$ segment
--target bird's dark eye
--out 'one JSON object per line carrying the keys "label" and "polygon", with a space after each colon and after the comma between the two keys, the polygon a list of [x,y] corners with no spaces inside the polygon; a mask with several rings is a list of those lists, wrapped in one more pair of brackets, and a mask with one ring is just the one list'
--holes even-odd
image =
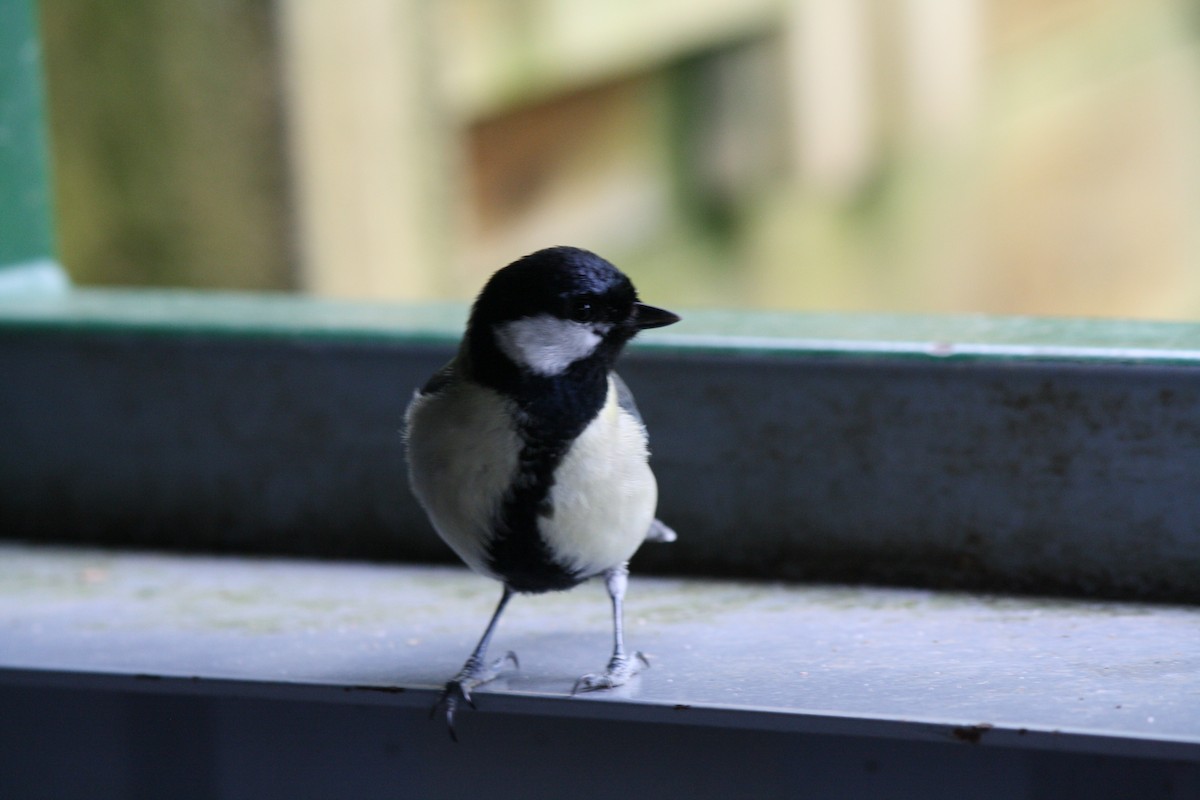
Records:
{"label": "bird's dark eye", "polygon": [[599,305],[591,298],[572,298],[568,303],[567,312],[567,316],[570,320],[581,323],[595,321]]}

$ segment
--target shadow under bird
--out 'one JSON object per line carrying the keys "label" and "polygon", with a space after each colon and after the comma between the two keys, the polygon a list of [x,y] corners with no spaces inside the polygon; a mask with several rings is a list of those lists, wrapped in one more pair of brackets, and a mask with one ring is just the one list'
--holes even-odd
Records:
{"label": "shadow under bird", "polygon": [[503,583],[501,599],[480,641],[460,671],[447,684],[432,712],[444,707],[451,738],[455,738],[455,712],[461,701],[473,706],[471,690],[495,677],[506,661],[518,666],[515,653],[489,662],[486,652],[498,621],[513,594],[565,590],[602,575],[613,607],[614,650],[604,671],[583,675],[574,685],[573,693],[618,687],[649,664],[642,652],[627,653],[622,632],[622,605],[628,576],[627,562],[644,541],[674,541],[675,533],[655,517],[658,487],[648,464],[647,433],[630,391],[612,369],[622,349],[639,331],[674,324],[679,316],[640,302],[630,279],[602,257],[577,248],[555,246],[529,255],[496,272],[476,298],[458,354],[416,393],[405,414],[410,487],[443,540],[472,570]]}

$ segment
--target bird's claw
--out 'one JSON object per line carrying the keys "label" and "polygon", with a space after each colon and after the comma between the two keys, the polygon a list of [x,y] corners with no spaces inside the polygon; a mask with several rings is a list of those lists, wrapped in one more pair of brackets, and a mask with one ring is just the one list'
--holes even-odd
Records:
{"label": "bird's claw", "polygon": [[642,652],[638,651],[631,657],[623,656],[615,657],[611,660],[603,673],[590,673],[581,677],[575,682],[571,694],[575,695],[584,692],[588,692],[613,688],[623,685],[632,677],[650,666],[650,662]]}
{"label": "bird's claw", "polygon": [[518,657],[514,652],[508,651],[504,656],[492,662],[489,666],[485,667],[477,663],[468,662],[460,673],[448,682],[430,711],[430,719],[434,718],[440,709],[444,708],[449,735],[453,741],[458,742],[455,725],[455,715],[460,701],[464,702],[473,710],[478,710],[471,693],[473,689],[494,679],[506,662],[511,662],[514,668],[520,669]]}
{"label": "bird's claw", "polygon": [[505,655],[493,662],[491,669],[494,671],[498,671],[507,661],[511,661],[514,669],[520,669],[519,659],[514,651],[507,651]]}

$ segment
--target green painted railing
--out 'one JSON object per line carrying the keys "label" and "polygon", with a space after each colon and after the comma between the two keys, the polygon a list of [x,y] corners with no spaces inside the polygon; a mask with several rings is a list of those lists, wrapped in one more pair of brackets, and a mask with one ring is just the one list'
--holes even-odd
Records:
{"label": "green painted railing", "polygon": [[[1200,365],[1200,324],[1185,322],[950,315],[749,312],[683,309],[683,324],[639,341],[637,345],[660,351],[793,355],[884,356],[936,361],[998,360]],[[453,344],[461,334],[469,309],[462,303],[408,303],[323,300],[294,295],[174,290],[91,289],[0,301],[0,331],[110,332],[157,336],[202,335],[239,338],[302,338],[327,341],[370,340],[405,344]]]}

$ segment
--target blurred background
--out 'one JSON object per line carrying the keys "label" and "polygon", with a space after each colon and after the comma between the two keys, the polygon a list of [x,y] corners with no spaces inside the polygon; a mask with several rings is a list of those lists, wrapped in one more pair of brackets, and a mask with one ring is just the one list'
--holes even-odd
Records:
{"label": "blurred background", "polygon": [[1200,316],[1200,0],[123,0],[111,3],[41,0],[61,257],[75,283],[295,291],[324,296],[389,299],[470,298],[492,270],[542,245],[573,244],[596,250],[632,274],[643,295],[676,306],[1111,316],[1186,319]]}

